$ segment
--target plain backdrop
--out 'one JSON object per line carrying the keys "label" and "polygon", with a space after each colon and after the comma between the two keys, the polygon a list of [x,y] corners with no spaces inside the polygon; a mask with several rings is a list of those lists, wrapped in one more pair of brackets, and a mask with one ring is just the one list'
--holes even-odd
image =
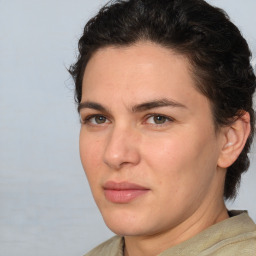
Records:
{"label": "plain backdrop", "polygon": [[[69,256],[82,255],[100,242],[112,236],[111,232],[106,228],[90,194],[90,190],[80,163],[78,148],[79,120],[73,96],[73,82],[66,69],[70,64],[74,62],[77,51],[77,41],[87,20],[94,15],[97,11],[106,1],[92,0],[0,0],[0,256],[46,256]],[[255,57],[256,53],[256,34],[255,30],[256,18],[256,0],[211,0],[212,4],[224,8],[231,18],[238,26],[247,39]],[[256,222],[256,161],[253,157],[255,153],[251,153],[252,163],[249,171],[243,178],[239,195],[236,201],[227,203],[229,208],[240,209],[248,209],[251,216]],[[254,67],[256,62],[253,58]]]}

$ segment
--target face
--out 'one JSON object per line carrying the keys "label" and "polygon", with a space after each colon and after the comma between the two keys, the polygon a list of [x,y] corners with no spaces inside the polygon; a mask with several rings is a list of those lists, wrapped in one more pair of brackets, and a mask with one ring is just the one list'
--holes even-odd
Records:
{"label": "face", "polygon": [[170,50],[149,42],[143,42],[127,47],[110,47],[98,50],[89,61],[84,74],[80,112],[81,118],[80,149],[81,160],[95,200],[108,227],[115,233],[125,235],[150,235],[167,231],[186,221],[199,211],[203,212],[220,193],[220,185],[223,181],[217,173],[217,164],[220,153],[221,136],[216,134],[209,102],[206,97],[199,93],[192,77],[188,60]]}

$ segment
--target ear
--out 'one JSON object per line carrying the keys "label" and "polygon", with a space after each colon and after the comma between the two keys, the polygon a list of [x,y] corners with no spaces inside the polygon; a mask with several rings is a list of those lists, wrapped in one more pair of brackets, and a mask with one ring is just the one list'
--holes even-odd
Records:
{"label": "ear", "polygon": [[250,121],[250,116],[248,112],[244,112],[244,114],[237,118],[234,123],[233,123],[229,126],[224,128],[224,141],[222,145],[221,152],[218,161],[218,166],[222,168],[227,168],[233,164],[236,160],[242,151],[247,140],[251,130]]}

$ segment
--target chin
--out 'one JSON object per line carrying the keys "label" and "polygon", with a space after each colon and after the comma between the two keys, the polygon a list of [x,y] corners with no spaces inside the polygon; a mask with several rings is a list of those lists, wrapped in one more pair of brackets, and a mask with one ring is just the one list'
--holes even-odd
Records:
{"label": "chin", "polygon": [[[152,220],[146,218],[141,215],[141,219],[139,216],[134,217],[130,217],[130,219],[126,219],[122,217],[116,218],[118,217],[109,218],[103,217],[106,225],[112,232],[120,236],[144,236],[153,235],[159,232],[161,228],[161,225],[157,225],[157,223],[154,224]],[[151,225],[148,224],[151,223]]]}
{"label": "chin", "polygon": [[141,228],[131,226],[131,225],[126,226],[121,223],[117,224],[119,225],[107,225],[110,230],[114,233],[120,236],[137,236],[146,235],[147,233],[143,230],[141,230]]}
{"label": "chin", "polygon": [[139,235],[143,233],[142,227],[145,227],[145,222],[144,224],[145,219],[141,218],[144,219],[143,223],[140,219],[141,219],[139,215],[134,213],[128,214],[127,212],[121,211],[119,213],[115,212],[116,213],[106,214],[102,214],[105,223],[112,232],[118,235],[123,236],[134,236]]}

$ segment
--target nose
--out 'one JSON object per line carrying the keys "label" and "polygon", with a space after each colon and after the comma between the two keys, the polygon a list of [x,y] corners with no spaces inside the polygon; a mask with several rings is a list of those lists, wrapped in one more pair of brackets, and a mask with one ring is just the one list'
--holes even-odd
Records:
{"label": "nose", "polygon": [[130,128],[122,128],[114,127],[110,135],[105,146],[103,162],[112,169],[118,170],[125,166],[132,166],[136,165],[140,162],[139,143],[139,137],[137,133]]}

